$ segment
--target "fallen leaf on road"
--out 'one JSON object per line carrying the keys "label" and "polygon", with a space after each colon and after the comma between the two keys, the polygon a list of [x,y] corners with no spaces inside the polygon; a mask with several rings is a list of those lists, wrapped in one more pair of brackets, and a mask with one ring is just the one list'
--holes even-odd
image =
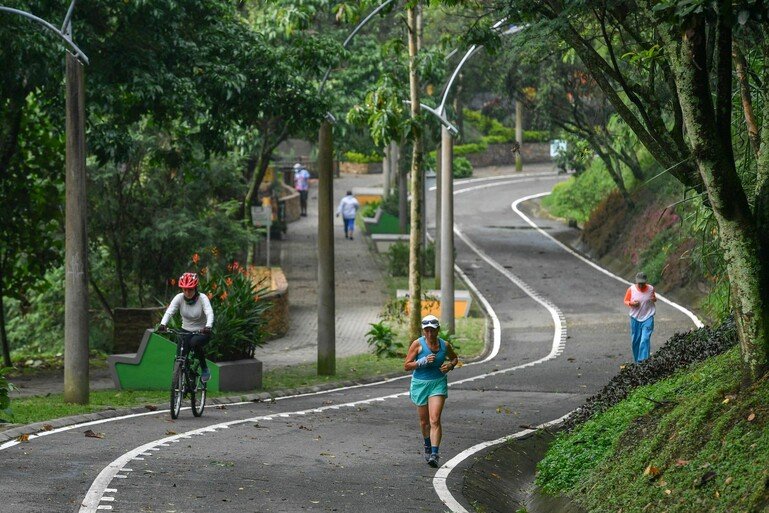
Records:
{"label": "fallen leaf on road", "polygon": [[174,431],[168,430],[165,434],[169,436],[178,434]]}
{"label": "fallen leaf on road", "polygon": [[711,470],[702,475],[699,482],[696,487],[700,487],[704,485],[715,478],[716,476],[716,472]]}
{"label": "fallen leaf on road", "polygon": [[149,410],[150,411],[155,411],[158,409],[157,406],[149,404],[147,404],[146,406],[145,404],[145,409]]}
{"label": "fallen leaf on road", "polygon": [[89,429],[90,430],[85,431],[84,434],[87,437],[103,439],[105,437],[104,433],[99,433]]}
{"label": "fallen leaf on road", "polygon": [[497,474],[493,472],[491,472],[490,475],[497,479],[501,479],[501,477]]}
{"label": "fallen leaf on road", "polygon": [[648,465],[645,469],[643,473],[644,476],[648,476],[653,477],[659,476],[661,473],[660,469],[657,467],[652,465]]}
{"label": "fallen leaf on road", "polygon": [[227,409],[225,405],[221,404],[222,405],[216,405],[214,409],[225,410]]}
{"label": "fallen leaf on road", "polygon": [[44,424],[42,427],[43,430],[46,431],[50,431],[54,429],[54,426],[50,424]]}
{"label": "fallen leaf on road", "polygon": [[28,442],[29,440],[29,434],[20,434],[16,439],[16,441],[21,442]]}

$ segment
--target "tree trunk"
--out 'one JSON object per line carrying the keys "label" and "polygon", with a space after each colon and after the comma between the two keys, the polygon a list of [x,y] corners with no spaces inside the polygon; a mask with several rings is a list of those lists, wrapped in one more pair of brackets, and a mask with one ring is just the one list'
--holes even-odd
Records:
{"label": "tree trunk", "polygon": [[[2,354],[4,365],[4,367],[12,367],[12,362],[10,356],[9,342],[7,336],[5,315],[2,286],[0,286],[0,341],[2,345]],[[3,278],[0,275],[0,280]]]}
{"label": "tree trunk", "polygon": [[760,147],[760,140],[759,131],[753,108],[747,72],[747,64],[744,56],[736,42],[733,42],[733,55],[736,74],[740,89],[741,99],[749,140],[753,151],[758,154]]}
{"label": "tree trunk", "polygon": [[[711,80],[706,67],[706,22],[702,16],[692,16],[682,36],[677,32],[665,35],[668,39],[667,50],[671,61],[690,148],[708,195],[720,233],[720,245],[723,252],[731,288],[731,299],[736,321],[742,357],[744,383],[752,383],[767,371],[769,331],[768,296],[767,263],[763,260],[757,225],[752,215],[747,196],[736,171],[731,144],[729,107],[731,103],[726,90],[731,82],[731,69],[718,62],[715,96],[710,87]],[[729,8],[724,1],[720,0],[721,16],[716,53],[718,58],[722,59],[727,40],[731,42],[731,28],[724,19]]]}
{"label": "tree trunk", "polygon": [[423,201],[422,192],[423,173],[422,164],[422,135],[420,117],[421,113],[419,88],[420,84],[417,69],[418,36],[419,30],[417,18],[418,6],[407,9],[407,17],[409,45],[409,68],[411,112],[411,136],[413,145],[411,171],[411,204],[409,270],[409,290],[410,300],[409,331],[413,340],[421,335],[421,274],[423,257],[422,252],[422,243],[420,235],[422,231],[422,205]]}
{"label": "tree trunk", "polygon": [[631,209],[635,206],[633,201],[625,186],[624,181],[621,174],[621,170],[616,167],[610,156],[602,149],[595,144],[593,148],[604,163],[608,172],[620,193],[627,206]]}

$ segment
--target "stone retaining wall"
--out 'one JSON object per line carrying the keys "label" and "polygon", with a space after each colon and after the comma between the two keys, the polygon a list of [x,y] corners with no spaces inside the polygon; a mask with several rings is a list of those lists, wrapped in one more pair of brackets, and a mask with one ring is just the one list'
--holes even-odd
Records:
{"label": "stone retaining wall", "polygon": [[271,291],[260,298],[261,300],[268,301],[273,305],[267,313],[268,321],[266,329],[271,335],[267,337],[267,340],[273,340],[285,336],[288,331],[289,325],[289,304],[288,285],[286,277],[281,268],[277,267],[253,267],[251,273],[255,283],[261,283],[260,287],[268,285]]}
{"label": "stone retaining wall", "polygon": [[115,308],[113,311],[114,315],[113,330],[113,353],[135,353],[138,349],[145,332],[148,328],[154,328],[160,321],[165,311],[165,307],[155,307],[151,308]]}
{"label": "stone retaining wall", "polygon": [[[513,151],[516,143],[504,143],[500,144],[489,144],[487,150],[482,153],[478,153],[470,154],[466,156],[474,167],[501,166],[511,166],[515,164],[515,155]],[[520,150],[523,163],[538,163],[551,161],[549,143],[524,143]]]}
{"label": "stone retaining wall", "polygon": [[339,170],[341,173],[352,174],[378,174],[383,172],[382,163],[366,163],[362,164],[349,162],[339,161]]}

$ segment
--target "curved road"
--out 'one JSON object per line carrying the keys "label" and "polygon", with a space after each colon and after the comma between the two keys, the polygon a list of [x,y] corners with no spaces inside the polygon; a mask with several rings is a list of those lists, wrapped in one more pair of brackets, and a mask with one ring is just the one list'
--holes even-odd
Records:
{"label": "curved road", "polygon": [[[270,402],[234,404],[208,409],[199,420],[186,411],[174,422],[165,411],[56,430],[22,443],[0,444],[2,512],[96,511],[147,512],[261,512],[342,511],[348,512],[473,511],[461,497],[462,469],[469,462],[456,458],[437,472],[424,463],[416,413],[407,396],[408,378],[284,398]],[[586,264],[526,223],[511,207],[515,200],[550,190],[559,179],[551,173],[460,182],[456,183],[457,265],[482,295],[498,328],[493,337],[499,344],[485,361],[459,368],[450,374],[450,395],[444,415],[443,464],[472,446],[520,431],[520,425],[537,425],[563,416],[596,391],[629,359],[627,316],[622,300],[626,285]],[[653,346],[678,331],[693,327],[692,319],[666,304],[659,304]],[[563,229],[558,223],[537,220],[547,234]],[[104,435],[102,439],[83,436],[87,428]]]}

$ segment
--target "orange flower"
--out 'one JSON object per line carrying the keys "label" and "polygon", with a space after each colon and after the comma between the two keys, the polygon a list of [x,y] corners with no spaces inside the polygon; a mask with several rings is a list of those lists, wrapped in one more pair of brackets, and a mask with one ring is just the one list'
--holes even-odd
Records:
{"label": "orange flower", "polygon": [[168,284],[171,286],[175,286],[176,284],[176,280],[173,278],[169,278],[168,280]]}
{"label": "orange flower", "polygon": [[220,299],[223,301],[227,299],[228,295],[226,291],[221,294]]}
{"label": "orange flower", "polygon": [[232,264],[227,264],[226,268],[228,269],[226,270],[231,272],[233,269]]}
{"label": "orange flower", "polygon": [[206,295],[209,299],[209,300],[213,298],[213,294],[211,292],[207,292],[209,293],[206,293]]}
{"label": "orange flower", "polygon": [[219,251],[220,250],[216,247],[212,247],[210,251],[211,251],[211,253],[214,257],[218,257]]}
{"label": "orange flower", "polygon": [[212,284],[211,282],[211,288],[212,290],[216,290],[217,289],[217,285],[214,281]]}
{"label": "orange flower", "polygon": [[197,265],[199,261],[200,257],[198,253],[194,253],[192,257],[192,262]]}
{"label": "orange flower", "polygon": [[228,287],[232,286],[233,282],[233,280],[229,277],[228,276],[225,280],[225,282]]}
{"label": "orange flower", "polygon": [[201,269],[199,273],[201,276],[205,276],[207,273],[209,268],[205,267]]}

